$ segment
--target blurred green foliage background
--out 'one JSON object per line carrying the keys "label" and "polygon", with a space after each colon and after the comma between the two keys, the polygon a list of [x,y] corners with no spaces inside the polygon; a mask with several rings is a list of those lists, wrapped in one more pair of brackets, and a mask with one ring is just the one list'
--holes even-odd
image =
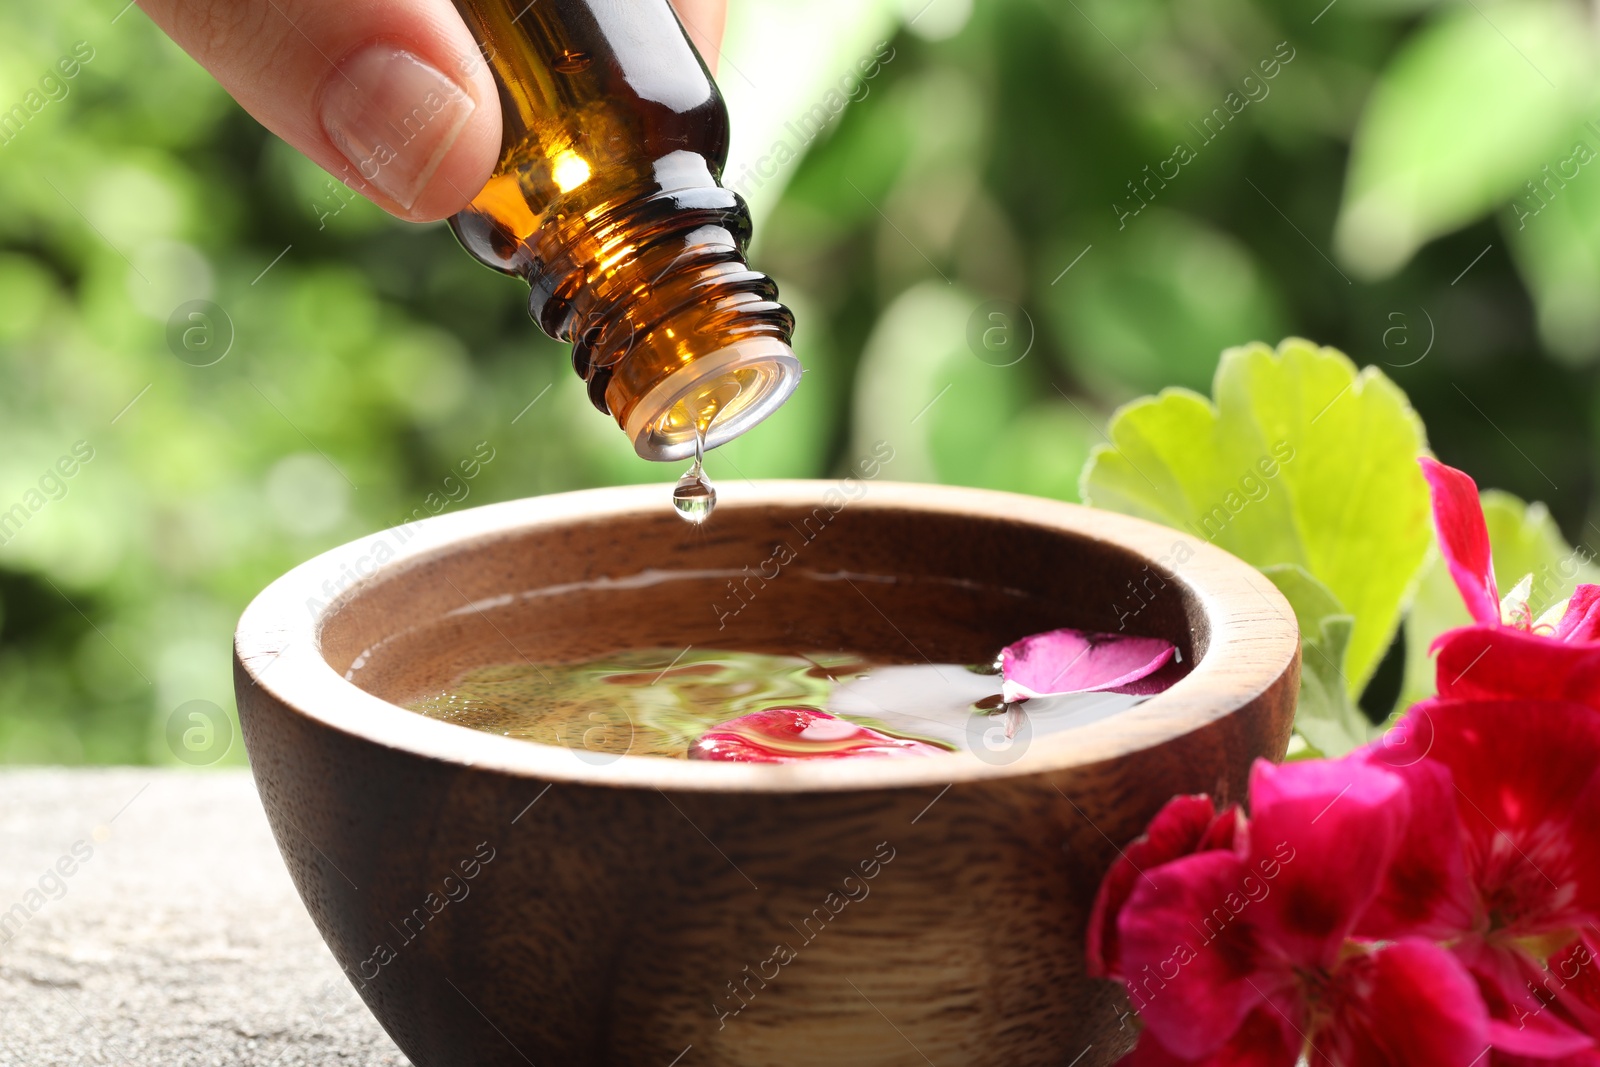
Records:
{"label": "blurred green foliage background", "polygon": [[[1223,346],[1299,333],[1384,367],[1424,416],[1435,452],[1480,480],[1547,503],[1572,541],[1590,541],[1600,320],[1600,70],[1592,8],[1567,0],[1516,3],[1341,0],[1327,6],[1244,0],[921,0],[888,13],[894,57],[808,146],[790,181],[763,186],[754,264],[777,278],[800,321],[795,347],[810,370],[796,399],[764,428],[709,458],[713,477],[818,476],[841,471],[880,436],[898,449],[887,476],[989,486],[1075,500],[1079,469],[1115,404],[1171,384],[1206,389]],[[676,477],[634,458],[624,436],[586,403],[563,347],[542,337],[524,315],[526,287],[472,263],[443,225],[409,227],[357,200],[258,126],[137,11],[117,0],[59,0],[0,12],[0,111],[23,104],[26,123],[0,130],[0,514],[22,502],[27,522],[0,534],[0,760],[12,762],[174,762],[164,731],[174,708],[201,699],[231,709],[230,637],[238,612],[267,581],[309,556],[410,514],[486,441],[494,456],[453,507],[589,486]],[[220,306],[218,362],[175,356],[168,321],[196,299]],[[736,25],[721,80],[736,78],[761,28]],[[77,48],[75,77],[44,83]],[[838,29],[821,20],[808,30],[825,45]],[[55,466],[81,441],[89,462]],[[861,55],[827,59],[845,72]]]}

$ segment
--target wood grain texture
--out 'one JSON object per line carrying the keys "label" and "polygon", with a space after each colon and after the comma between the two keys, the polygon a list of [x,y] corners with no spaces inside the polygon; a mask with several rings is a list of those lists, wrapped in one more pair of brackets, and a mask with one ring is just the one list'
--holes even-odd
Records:
{"label": "wood grain texture", "polygon": [[[788,482],[730,492],[709,527],[695,531],[669,514],[661,486],[593,491],[474,509],[334,550],[279,579],[243,615],[235,649],[240,716],[256,779],[284,858],[315,922],[374,1014],[417,1065],[516,1065],[857,1065],[1111,1063],[1133,1042],[1120,991],[1083,973],[1083,932],[1090,901],[1109,862],[1174,792],[1242,796],[1250,762],[1284,752],[1298,678],[1298,633],[1286,603],[1259,573],[1192,537],[1125,517],[1007,494],[876,482],[842,505],[831,483]],[[775,767],[604,757],[483,734],[406,712],[390,703],[479,663],[568,658],[649,645],[789,650],[805,645],[951,662],[980,660],[1021,635],[1058,625],[1118,629],[1173,639],[1194,669],[1168,692],[1104,722],[1033,740],[1022,753],[963,752],[920,760],[846,761]],[[730,620],[710,598],[788,539],[796,555]]]}

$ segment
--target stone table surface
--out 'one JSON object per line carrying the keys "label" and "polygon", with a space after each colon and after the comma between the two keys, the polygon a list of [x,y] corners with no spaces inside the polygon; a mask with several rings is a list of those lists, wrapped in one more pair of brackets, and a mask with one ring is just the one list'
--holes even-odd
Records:
{"label": "stone table surface", "polygon": [[322,942],[296,894],[270,832],[248,771],[191,772],[138,768],[85,770],[23,769],[0,771],[0,1067],[108,1064],[173,1067],[289,1067],[333,1064],[350,1067],[409,1064],[361,1003]]}

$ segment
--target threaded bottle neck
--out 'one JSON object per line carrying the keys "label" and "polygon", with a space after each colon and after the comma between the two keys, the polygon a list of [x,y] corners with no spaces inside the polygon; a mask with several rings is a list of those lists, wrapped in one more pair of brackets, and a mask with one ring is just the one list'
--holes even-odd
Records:
{"label": "threaded bottle neck", "polygon": [[798,383],[800,368],[788,346],[793,324],[770,279],[749,270],[743,258],[751,223],[743,201],[718,183],[729,144],[728,114],[720,93],[666,0],[568,0],[534,5],[522,0],[453,0],[483,50],[499,87],[504,133],[500,163],[471,206],[450,220],[461,242],[481,263],[530,281],[530,313],[547,333],[574,343],[574,363],[596,407],[613,415],[644,457],[673,460],[694,451],[694,427],[704,428],[708,447],[738,435],[780,405]]}
{"label": "threaded bottle neck", "polygon": [[736,193],[718,186],[703,156],[677,151],[656,162],[653,185],[609,198],[585,213],[548,214],[530,234],[512,235],[491,218],[463,213],[456,231],[481,260],[490,248],[497,267],[526,277],[531,286],[529,312],[545,333],[573,344],[573,368],[586,382],[592,404],[614,417],[646,459],[678,459],[693,454],[696,425],[705,432],[707,448],[727,441],[775,410],[796,387],[801,369],[789,346],[794,317],[777,299],[776,283],[745,265],[744,250],[750,234],[749,210]]}

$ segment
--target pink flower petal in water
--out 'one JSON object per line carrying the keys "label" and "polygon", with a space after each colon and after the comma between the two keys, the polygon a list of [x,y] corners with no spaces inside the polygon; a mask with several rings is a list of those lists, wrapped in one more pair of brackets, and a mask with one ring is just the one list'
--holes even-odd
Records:
{"label": "pink flower petal in water", "polygon": [[1171,660],[1176,649],[1170,642],[1157,638],[1083,632],[1068,627],[1026,637],[1001,651],[1002,697],[1008,702],[1059,694],[1104,691],[1131,685],[1160,669]]}
{"label": "pink flower petal in water", "polygon": [[787,763],[807,760],[870,757],[914,757],[941,754],[948,750],[924,741],[895,737],[809,707],[772,707],[716,725],[696,740],[688,750],[689,759],[757,763]]}
{"label": "pink flower petal in water", "polygon": [[1492,565],[1489,536],[1476,483],[1467,474],[1427,457],[1421,457],[1419,461],[1431,492],[1435,526],[1442,555],[1472,617],[1478,622],[1499,624],[1502,618],[1499,595]]}

